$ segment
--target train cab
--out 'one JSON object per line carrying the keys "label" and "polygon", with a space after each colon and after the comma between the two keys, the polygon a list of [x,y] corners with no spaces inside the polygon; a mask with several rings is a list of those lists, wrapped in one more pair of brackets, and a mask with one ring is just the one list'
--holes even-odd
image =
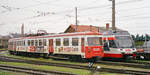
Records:
{"label": "train cab", "polygon": [[[130,35],[128,34],[129,35],[126,34],[126,35],[122,33],[123,34],[119,34],[115,33],[116,34],[110,34],[112,35],[108,34],[105,36],[108,36],[103,38],[104,44],[104,57],[109,58],[124,58],[135,57],[136,55],[136,50],[134,46],[134,43]],[[128,32],[123,32],[126,33],[127,33]]]}

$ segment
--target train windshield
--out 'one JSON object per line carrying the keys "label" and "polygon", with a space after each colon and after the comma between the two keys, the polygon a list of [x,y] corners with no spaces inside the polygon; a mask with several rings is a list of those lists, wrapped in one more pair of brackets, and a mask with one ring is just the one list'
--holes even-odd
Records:
{"label": "train windshield", "polygon": [[133,48],[134,47],[133,42],[134,41],[132,41],[130,36],[116,36],[116,41],[117,45],[121,48]]}
{"label": "train windshield", "polygon": [[102,38],[98,37],[89,37],[87,38],[88,46],[98,46],[102,45]]}

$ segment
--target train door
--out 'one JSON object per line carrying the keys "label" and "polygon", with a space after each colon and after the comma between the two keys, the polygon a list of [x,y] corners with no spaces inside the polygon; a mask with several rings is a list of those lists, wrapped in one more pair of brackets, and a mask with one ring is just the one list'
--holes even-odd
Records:
{"label": "train door", "polygon": [[103,47],[104,51],[110,51],[109,46],[109,44],[108,37],[104,37],[103,40],[103,44],[104,42],[103,46],[105,47]]}
{"label": "train door", "polygon": [[53,43],[53,39],[49,39],[49,52],[52,53],[54,52]]}
{"label": "train door", "polygon": [[85,39],[83,38],[81,38],[81,52],[84,53],[85,49]]}
{"label": "train door", "polygon": [[16,51],[16,41],[14,41],[13,44],[13,50]]}
{"label": "train door", "polygon": [[91,58],[97,56],[103,57],[104,55],[102,47],[102,38],[100,37],[87,37],[87,46],[85,48],[85,54],[86,58]]}

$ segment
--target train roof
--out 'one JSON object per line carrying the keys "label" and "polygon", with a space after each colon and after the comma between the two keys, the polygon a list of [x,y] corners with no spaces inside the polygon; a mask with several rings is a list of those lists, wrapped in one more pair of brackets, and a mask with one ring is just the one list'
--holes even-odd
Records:
{"label": "train roof", "polygon": [[128,31],[120,30],[115,30],[117,31],[111,30],[109,30],[104,32],[101,34],[106,35],[130,35]]}
{"label": "train roof", "polygon": [[74,36],[87,35],[103,35],[101,33],[95,32],[91,32],[87,31],[89,32],[82,32],[68,33],[59,33],[46,35],[38,36],[31,36],[25,37],[13,38],[9,40],[17,40],[22,39],[26,39],[39,38],[45,38],[52,37],[56,37],[69,36]]}

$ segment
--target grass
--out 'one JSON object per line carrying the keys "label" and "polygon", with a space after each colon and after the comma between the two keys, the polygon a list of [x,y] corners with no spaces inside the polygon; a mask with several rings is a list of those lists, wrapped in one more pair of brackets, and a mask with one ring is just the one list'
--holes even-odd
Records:
{"label": "grass", "polygon": [[[48,70],[53,71],[67,72],[79,75],[90,75],[90,71],[86,70],[78,69],[67,68],[61,67],[52,66],[40,65],[36,65],[24,63],[9,62],[1,62],[0,60],[0,64],[7,65],[15,66],[22,67],[30,68],[35,69],[46,70],[50,71]],[[124,74],[112,73],[103,72],[99,73],[101,72],[97,72],[93,75],[126,75],[128,74]],[[9,73],[11,72],[6,73],[8,72],[3,72],[1,73],[0,74],[1,75],[12,75],[14,74]],[[21,75],[27,75],[25,74],[20,74]],[[19,75],[17,74],[13,73],[15,74],[14,75],[15,75]]]}
{"label": "grass", "polygon": [[6,48],[1,48],[0,50],[9,50]]}
{"label": "grass", "polygon": [[137,41],[136,43],[135,41],[135,46],[143,46],[144,42],[145,41]]}
{"label": "grass", "polygon": [[25,73],[23,73],[13,72],[9,71],[0,70],[0,75],[29,75]]}
{"label": "grass", "polygon": [[[20,56],[9,55],[7,56],[18,58],[30,60],[39,61],[47,62],[58,63],[72,64],[77,65],[82,65],[86,66],[89,64],[87,63],[76,62],[64,61],[58,61],[50,59],[38,58],[32,58]],[[118,66],[114,65],[110,65],[98,64],[94,64],[95,68],[97,66],[101,66],[103,69],[103,67],[106,68],[119,69],[126,69],[131,70],[144,71],[142,70],[146,71],[149,71],[150,73],[150,69],[136,68],[132,67],[120,66],[116,65]]]}
{"label": "grass", "polygon": [[38,65],[23,63],[9,62],[0,62],[0,64],[7,65],[16,66],[21,67],[19,66],[23,67],[35,69],[46,70],[54,71],[67,72],[76,74],[81,75],[89,75],[90,73],[90,71],[86,70],[78,69],[66,68],[62,67],[50,66],[42,65]]}
{"label": "grass", "polygon": [[148,65],[150,62],[149,60],[129,60],[129,62],[132,61],[130,62],[135,62],[143,64],[147,63]]}

